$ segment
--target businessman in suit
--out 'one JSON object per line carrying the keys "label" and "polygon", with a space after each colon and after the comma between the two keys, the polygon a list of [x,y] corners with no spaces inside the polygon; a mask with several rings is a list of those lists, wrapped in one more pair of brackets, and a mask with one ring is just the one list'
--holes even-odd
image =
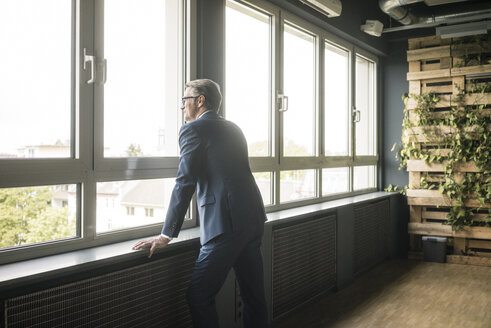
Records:
{"label": "businessman in suit", "polygon": [[244,323],[246,327],[266,327],[268,323],[264,287],[262,255],[260,249],[266,215],[260,193],[250,169],[248,158],[247,144],[241,128],[217,115],[222,99],[219,84],[207,79],[201,79],[187,82],[181,108],[184,113],[186,123],[179,132],[180,160],[175,186],[173,190],[161,236],[138,242],[132,249],[150,248],[149,258],[155,249],[165,247],[171,239],[178,236],[181,227],[191,199],[195,189],[200,223],[200,236],[201,246],[200,253],[196,262],[187,297],[195,327],[218,327],[218,318],[215,306],[215,298],[232,267],[238,280],[244,305]]}

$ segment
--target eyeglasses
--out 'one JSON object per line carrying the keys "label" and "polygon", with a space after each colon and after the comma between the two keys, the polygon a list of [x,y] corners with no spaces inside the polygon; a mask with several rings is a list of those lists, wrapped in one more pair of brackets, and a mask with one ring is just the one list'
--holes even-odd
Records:
{"label": "eyeglasses", "polygon": [[184,97],[181,98],[181,102],[182,106],[185,106],[185,100],[188,99],[194,99],[199,97],[200,95],[196,96],[192,96]]}

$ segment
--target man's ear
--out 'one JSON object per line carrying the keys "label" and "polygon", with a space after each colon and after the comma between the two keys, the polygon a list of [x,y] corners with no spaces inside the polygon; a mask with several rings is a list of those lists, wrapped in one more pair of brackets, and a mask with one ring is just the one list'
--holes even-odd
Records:
{"label": "man's ear", "polygon": [[205,98],[206,99],[204,95],[200,95],[198,98],[198,105],[204,106],[205,102]]}

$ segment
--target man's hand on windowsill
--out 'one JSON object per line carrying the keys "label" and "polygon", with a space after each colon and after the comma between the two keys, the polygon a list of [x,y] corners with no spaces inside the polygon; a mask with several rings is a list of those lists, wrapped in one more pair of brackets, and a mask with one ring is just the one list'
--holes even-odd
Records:
{"label": "man's hand on windowsill", "polygon": [[148,256],[150,259],[154,252],[157,248],[163,248],[167,246],[167,245],[170,241],[171,240],[161,235],[160,236],[139,241],[131,248],[134,250],[138,250],[148,248],[150,248]]}

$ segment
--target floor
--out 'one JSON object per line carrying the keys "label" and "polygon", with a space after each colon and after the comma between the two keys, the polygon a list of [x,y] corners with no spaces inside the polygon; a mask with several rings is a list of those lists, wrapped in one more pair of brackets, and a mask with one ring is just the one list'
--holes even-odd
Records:
{"label": "floor", "polygon": [[300,327],[305,328],[325,327],[344,328],[389,327],[399,328],[408,327],[422,328],[427,327],[491,328],[491,267],[426,262],[414,260],[395,260],[385,262],[359,277],[347,288],[327,296],[279,322],[275,327],[284,328]]}

